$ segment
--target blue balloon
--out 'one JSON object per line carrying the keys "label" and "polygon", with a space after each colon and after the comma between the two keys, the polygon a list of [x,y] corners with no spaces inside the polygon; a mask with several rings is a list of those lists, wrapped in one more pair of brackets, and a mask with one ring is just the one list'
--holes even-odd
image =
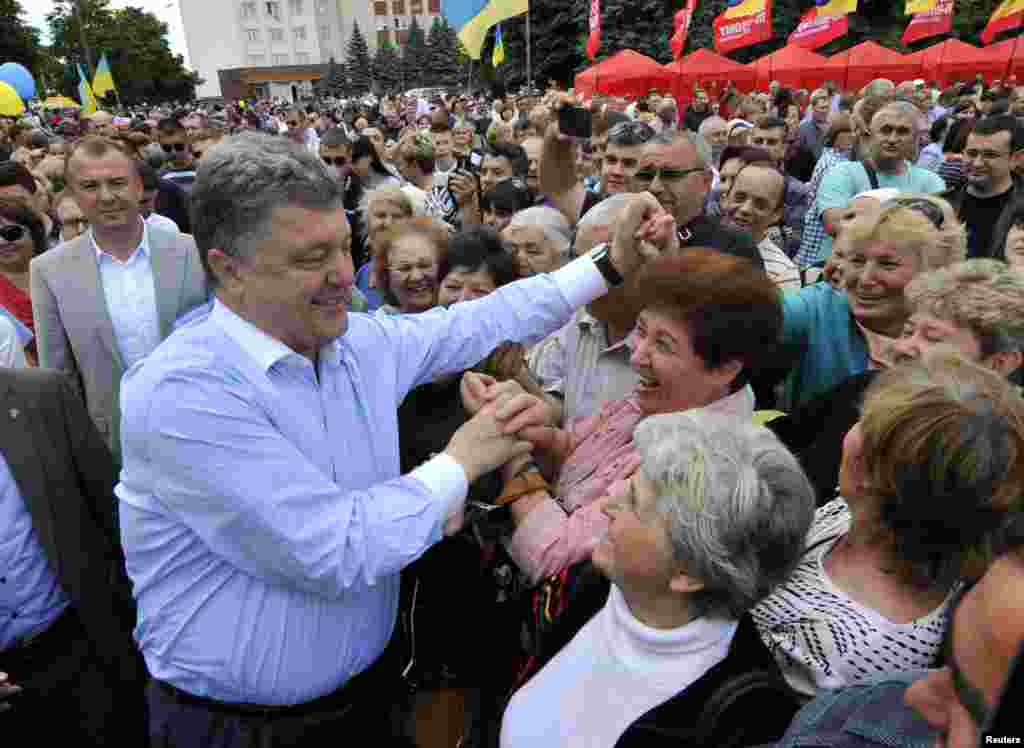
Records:
{"label": "blue balloon", "polygon": [[0,66],[0,80],[7,83],[12,86],[25,103],[34,96],[36,92],[36,84],[32,75],[25,67],[17,63],[11,62],[7,62]]}

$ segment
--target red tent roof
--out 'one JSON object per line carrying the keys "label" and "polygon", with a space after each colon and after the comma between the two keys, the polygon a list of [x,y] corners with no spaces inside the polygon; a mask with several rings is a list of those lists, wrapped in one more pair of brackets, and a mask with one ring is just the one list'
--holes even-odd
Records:
{"label": "red tent roof", "polygon": [[845,51],[830,57],[825,69],[830,79],[834,80],[845,90],[859,89],[874,79],[885,78],[896,81],[917,78],[916,72],[921,68],[919,63],[915,69],[913,63],[908,64],[904,55],[883,47],[871,41],[866,41]]}
{"label": "red tent roof", "polygon": [[980,73],[988,80],[1002,77],[1005,73],[1008,55],[1001,58],[997,51],[994,55],[990,49],[980,49],[955,39],[950,39],[912,54],[906,55],[907,61],[920,67],[916,77],[938,81],[944,86],[951,82],[962,80],[973,80],[976,74]]}
{"label": "red tent roof", "polygon": [[757,88],[766,89],[771,81],[775,80],[785,87],[812,89],[824,82],[828,77],[824,69],[829,59],[805,48],[791,44],[757,60],[749,65],[755,69],[757,76]]}
{"label": "red tent roof", "polygon": [[753,90],[756,84],[756,71],[749,66],[741,64],[705,48],[700,48],[678,61],[666,65],[665,69],[675,76],[674,91],[678,100],[687,102],[692,96],[692,91],[695,85],[709,86],[713,89],[721,89],[729,82],[734,83],[739,90],[746,91]]}
{"label": "red tent roof", "polygon": [[632,50],[624,50],[577,75],[575,79],[575,89],[589,96],[598,93],[615,96],[639,96],[647,94],[653,89],[664,91],[670,90],[675,76],[653,59]]}
{"label": "red tent roof", "polygon": [[[992,60],[997,60],[1002,67],[996,77],[1002,79],[1014,76],[1020,81],[1024,76],[1024,45],[1019,38],[1012,38],[993,44],[984,48]],[[1012,58],[1013,65],[1012,70],[1007,69]]]}

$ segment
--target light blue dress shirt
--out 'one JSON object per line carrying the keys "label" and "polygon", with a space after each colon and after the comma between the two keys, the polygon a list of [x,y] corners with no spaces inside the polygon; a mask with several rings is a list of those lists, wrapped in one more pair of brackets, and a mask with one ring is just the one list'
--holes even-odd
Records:
{"label": "light blue dress shirt", "polygon": [[274,705],[303,703],[335,690],[379,658],[391,636],[397,609],[400,570],[442,537],[443,522],[462,508],[467,486],[464,471],[444,453],[407,476],[400,476],[397,408],[411,388],[474,365],[504,340],[534,343],[567,322],[573,310],[607,291],[590,257],[582,257],[554,273],[510,284],[482,299],[420,314],[383,317],[351,313],[347,334],[321,349],[316,373],[311,363],[216,302],[211,313],[176,330],[155,352],[127,373],[122,384],[122,437],[124,465],[118,487],[122,540],[140,614],[135,635],[152,675],[190,693],[223,701]]}
{"label": "light blue dress shirt", "polygon": [[128,260],[123,262],[106,253],[97,245],[91,229],[89,235],[96,253],[100,279],[122,361],[126,369],[152,352],[160,342],[160,333],[154,277],[150,257],[148,224],[140,218],[143,228],[142,240]]}
{"label": "light blue dress shirt", "polygon": [[62,589],[39,541],[28,509],[5,459],[0,454],[0,651],[44,631],[62,614],[69,604],[69,600]]}

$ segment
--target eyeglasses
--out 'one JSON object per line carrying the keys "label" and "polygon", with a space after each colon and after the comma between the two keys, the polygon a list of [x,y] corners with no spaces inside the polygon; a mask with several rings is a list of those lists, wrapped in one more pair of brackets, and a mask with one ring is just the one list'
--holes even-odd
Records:
{"label": "eyeglasses", "polygon": [[348,163],[348,159],[344,156],[332,157],[325,156],[321,158],[328,166],[332,165],[339,166],[343,166]]}
{"label": "eyeglasses", "polygon": [[15,242],[20,240],[27,233],[27,229],[20,225],[8,225],[6,226],[0,227],[0,236],[7,242]]}
{"label": "eyeglasses", "polygon": [[645,169],[638,171],[635,175],[636,182],[647,184],[653,183],[655,179],[660,177],[661,181],[667,183],[673,183],[681,181],[691,174],[706,171],[703,167],[686,169],[674,169],[668,168],[656,169]]}
{"label": "eyeglasses", "polygon": [[652,138],[656,133],[650,126],[642,122],[621,122],[608,130],[608,139],[612,140],[625,137],[633,138],[637,140],[641,143],[645,143]]}
{"label": "eyeglasses", "polygon": [[894,205],[918,212],[930,221],[936,229],[941,229],[944,223],[945,217],[940,207],[929,201],[919,198],[893,198],[886,202],[886,206]]}
{"label": "eyeglasses", "polygon": [[184,152],[188,146],[184,143],[177,143],[173,144],[162,144],[163,151],[170,154],[172,151]]}

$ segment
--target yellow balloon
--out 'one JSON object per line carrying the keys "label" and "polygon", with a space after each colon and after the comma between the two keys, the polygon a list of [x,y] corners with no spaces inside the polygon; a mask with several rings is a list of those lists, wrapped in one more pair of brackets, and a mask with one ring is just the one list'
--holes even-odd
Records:
{"label": "yellow balloon", "polygon": [[16,116],[22,114],[25,110],[24,104],[13,87],[8,83],[0,81],[0,116]]}

